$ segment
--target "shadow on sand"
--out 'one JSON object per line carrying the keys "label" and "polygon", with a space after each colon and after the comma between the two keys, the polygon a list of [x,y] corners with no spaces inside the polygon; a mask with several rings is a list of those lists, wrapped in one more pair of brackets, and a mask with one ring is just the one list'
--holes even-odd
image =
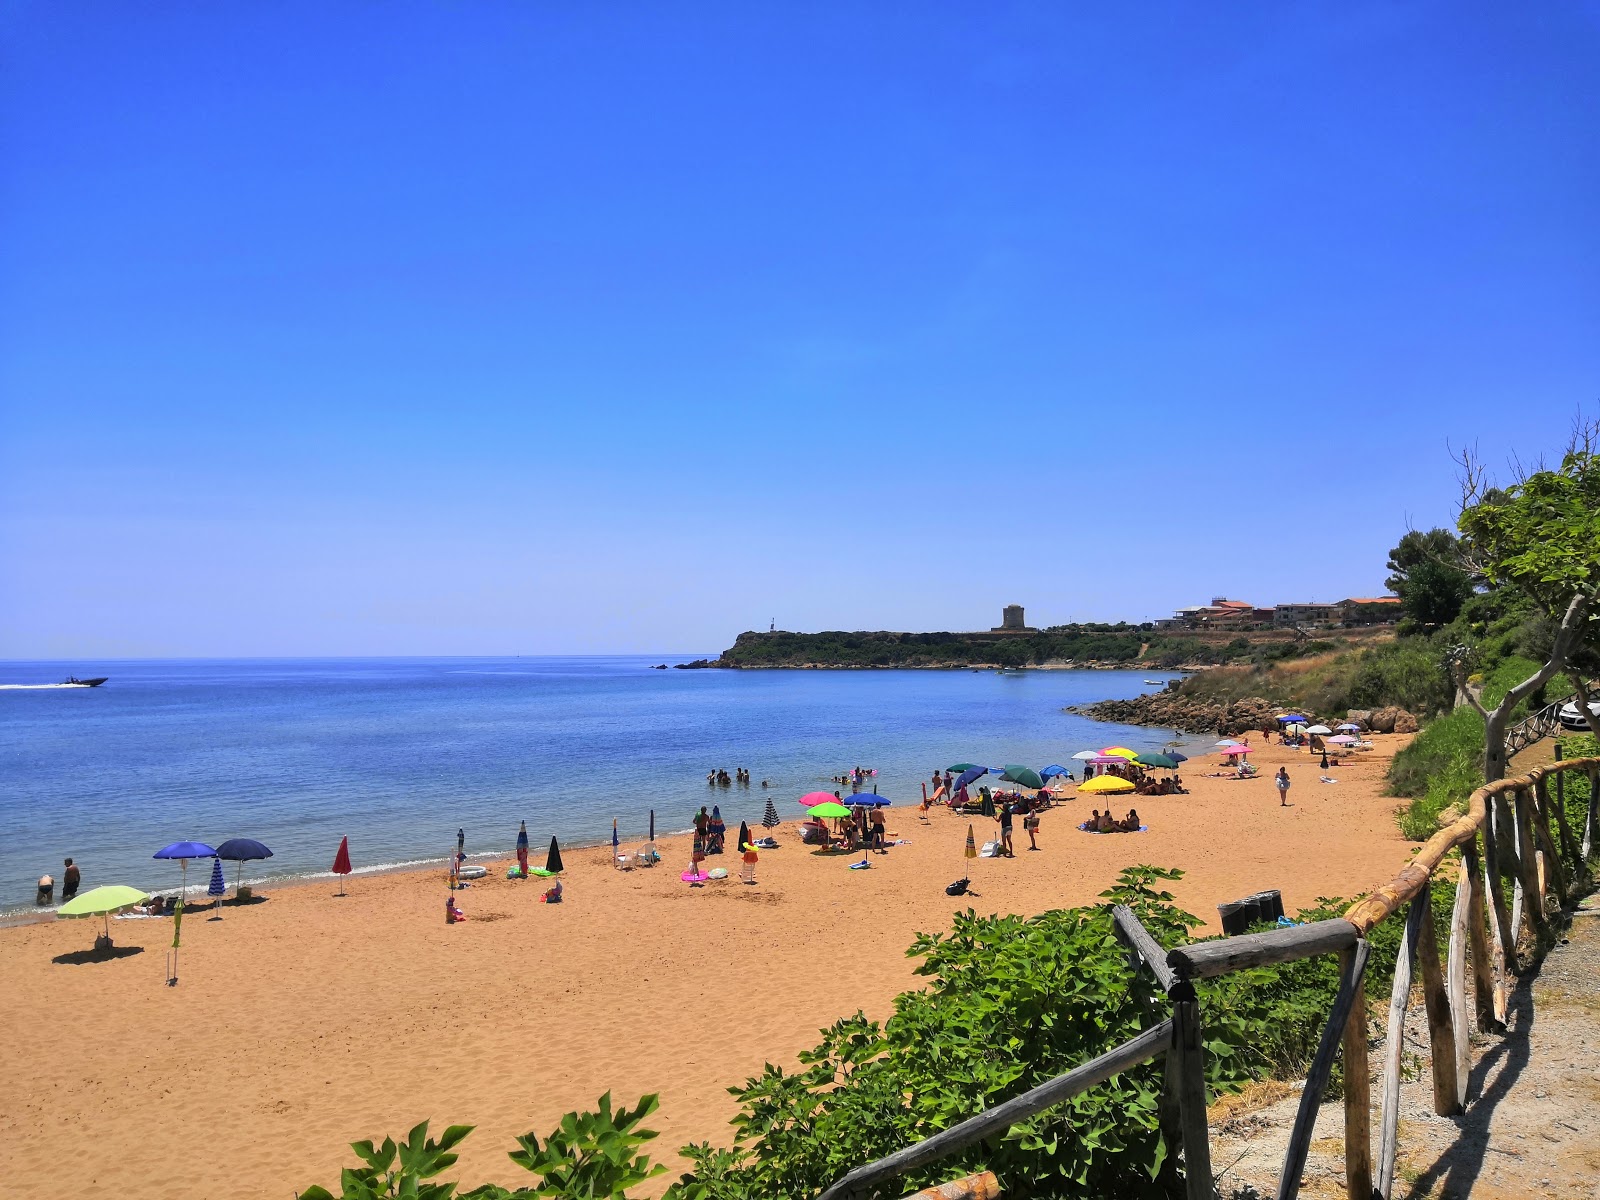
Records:
{"label": "shadow on sand", "polygon": [[84,965],[109,961],[134,956],[144,952],[144,946],[115,946],[108,949],[94,949],[69,952],[54,956],[51,961],[63,965]]}

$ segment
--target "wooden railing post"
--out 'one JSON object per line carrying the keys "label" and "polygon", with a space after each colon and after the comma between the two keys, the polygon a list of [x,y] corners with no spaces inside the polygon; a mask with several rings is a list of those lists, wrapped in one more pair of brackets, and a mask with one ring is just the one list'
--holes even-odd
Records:
{"label": "wooden railing post", "polygon": [[1600,832],[1600,801],[1600,769],[1590,768],[1588,772],[1589,792],[1584,831],[1581,846],[1581,855],[1586,864],[1591,856]]}
{"label": "wooden railing post", "polygon": [[1561,853],[1557,849],[1549,825],[1549,804],[1541,804],[1536,801],[1533,806],[1532,816],[1535,838],[1541,848],[1547,873],[1559,907],[1564,909],[1567,905],[1568,889],[1567,874]]}
{"label": "wooden railing post", "polygon": [[1425,909],[1419,927],[1417,955],[1420,962],[1430,1041],[1434,1104],[1435,1112],[1442,1117],[1461,1112],[1457,1080],[1457,1048],[1454,1027],[1455,1020],[1441,967],[1431,909],[1431,885],[1425,886],[1413,903]]}
{"label": "wooden railing post", "polygon": [[1322,1096],[1331,1073],[1332,1065],[1353,1008],[1361,1007],[1364,971],[1368,955],[1368,942],[1360,939],[1342,961],[1339,987],[1302,1092],[1295,1123],[1287,1147],[1276,1200],[1296,1200]]}
{"label": "wooden railing post", "polygon": [[[1580,877],[1585,874],[1585,865],[1565,810],[1564,789],[1565,772],[1557,772],[1557,795],[1552,799],[1546,779],[1542,776],[1537,780],[1535,785],[1541,808],[1547,819],[1553,813],[1563,855],[1569,861],[1573,863],[1575,873]],[[1565,889],[1562,894],[1564,904],[1567,893]]]}
{"label": "wooden railing post", "polygon": [[[1370,1079],[1367,1040],[1367,1015],[1363,990],[1358,989],[1342,1032],[1344,1075],[1344,1090],[1346,1187],[1348,1200],[1371,1200],[1373,1192],[1370,1135]],[[1347,975],[1355,972],[1357,950],[1353,948],[1341,954],[1342,971]]]}
{"label": "wooden railing post", "polygon": [[1493,1032],[1498,1024],[1503,1028],[1503,1016],[1497,1014],[1504,1011],[1496,1007],[1504,998],[1497,999],[1497,983],[1494,972],[1487,930],[1487,916],[1482,871],[1475,837],[1462,845],[1462,864],[1468,876],[1469,900],[1467,927],[1469,961],[1472,969],[1476,1028],[1483,1033]]}
{"label": "wooden railing post", "polygon": [[1425,888],[1413,901],[1408,911],[1395,968],[1388,1021],[1380,1128],[1377,1192],[1386,1200],[1391,1196],[1397,1160],[1400,1079],[1404,1038],[1404,1024],[1422,922],[1429,917],[1423,905],[1427,893]]}
{"label": "wooden railing post", "polygon": [[1464,859],[1460,865],[1452,913],[1445,972],[1446,994],[1452,1017],[1452,1033],[1456,1089],[1454,1098],[1457,1112],[1464,1108],[1468,1095],[1471,1063],[1469,1026],[1466,1005],[1466,964],[1469,940],[1468,923],[1471,918],[1473,870]]}
{"label": "wooden railing post", "polygon": [[1178,1060],[1173,1078],[1176,1085],[1187,1195],[1188,1200],[1212,1200],[1213,1194],[1207,1115],[1207,1099],[1198,1002],[1192,984],[1185,980],[1177,984],[1170,994],[1173,1001],[1172,1057]]}
{"label": "wooden railing post", "polygon": [[1517,971],[1516,936],[1506,903],[1500,871],[1500,841],[1497,828],[1502,831],[1507,827],[1494,819],[1496,804],[1490,803],[1482,826],[1484,879],[1493,916],[1493,922],[1490,928],[1493,939],[1493,964],[1495,979],[1495,1008],[1497,1020],[1503,1024],[1506,1004],[1506,976]]}
{"label": "wooden railing post", "polygon": [[1538,880],[1531,812],[1531,801],[1527,789],[1518,787],[1515,791],[1515,817],[1521,851],[1518,862],[1518,868],[1524,896],[1528,899],[1524,914],[1537,945],[1540,950],[1549,945],[1549,930],[1544,909],[1544,896]]}
{"label": "wooden railing post", "polygon": [[1503,794],[1498,794],[1489,808],[1497,839],[1497,852],[1512,881],[1512,892],[1509,913],[1509,922],[1511,941],[1506,951],[1507,966],[1512,973],[1519,973],[1517,946],[1524,924],[1524,910],[1526,898],[1522,860],[1533,851],[1522,845],[1519,826],[1511,807]]}

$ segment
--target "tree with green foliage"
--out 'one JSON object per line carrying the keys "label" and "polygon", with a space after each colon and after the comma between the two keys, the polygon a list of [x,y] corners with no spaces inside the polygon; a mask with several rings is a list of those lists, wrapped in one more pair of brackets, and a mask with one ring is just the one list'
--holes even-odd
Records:
{"label": "tree with green foliage", "polygon": [[1456,619],[1466,601],[1475,591],[1474,579],[1463,565],[1460,540],[1448,530],[1436,528],[1425,532],[1410,530],[1390,552],[1387,565],[1391,573],[1385,585],[1401,599],[1401,606],[1407,617],[1425,627],[1447,625]]}
{"label": "tree with green foliage", "polygon": [[[1484,776],[1489,783],[1504,778],[1506,770],[1505,731],[1513,710],[1563,670],[1573,679],[1593,728],[1596,723],[1586,706],[1594,676],[1583,669],[1600,640],[1600,420],[1577,425],[1558,467],[1519,471],[1519,477],[1503,487],[1494,484],[1480,457],[1469,451],[1461,455],[1463,500],[1459,522],[1464,560],[1493,588],[1511,589],[1526,595],[1554,627],[1547,656],[1539,668],[1509,690],[1491,710],[1467,688],[1464,695],[1485,721]],[[1459,680],[1468,667],[1468,656],[1457,654],[1450,663]]]}

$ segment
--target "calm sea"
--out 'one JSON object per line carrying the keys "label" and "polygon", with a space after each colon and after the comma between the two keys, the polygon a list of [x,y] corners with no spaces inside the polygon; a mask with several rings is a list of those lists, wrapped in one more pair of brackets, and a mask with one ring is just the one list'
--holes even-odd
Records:
{"label": "calm sea", "polygon": [[[35,880],[71,854],[83,867],[85,888],[108,882],[169,889],[178,882],[177,864],[151,860],[152,852],[173,841],[254,837],[273,847],[273,859],[247,865],[247,877],[270,879],[326,872],[344,834],[358,870],[443,859],[464,827],[469,853],[507,853],[523,819],[537,848],[554,835],[577,846],[607,841],[615,817],[625,844],[641,841],[653,807],[659,834],[684,829],[700,803],[718,803],[729,825],[760,820],[769,795],[786,821],[803,815],[795,799],[855,765],[878,769],[878,789],[898,802],[914,802],[931,770],[963,761],[1040,767],[1110,743],[1156,749],[1181,734],[1099,723],[1062,712],[1065,706],[1148,691],[1142,673],[1094,671],[791,671],[651,670],[658,657],[491,658],[0,663],[0,684],[35,684],[91,672],[111,676],[99,689],[0,689],[0,913],[31,907]],[[708,788],[707,771],[743,766],[752,773],[752,787]],[[209,877],[210,861],[190,864],[190,886]]]}

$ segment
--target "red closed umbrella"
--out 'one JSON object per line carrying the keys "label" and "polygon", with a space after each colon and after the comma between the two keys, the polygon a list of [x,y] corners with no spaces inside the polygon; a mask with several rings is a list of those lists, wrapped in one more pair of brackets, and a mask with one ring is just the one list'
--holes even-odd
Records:
{"label": "red closed umbrella", "polygon": [[[348,837],[344,836],[341,840],[332,868],[333,873],[343,876],[348,875],[352,870],[348,844]],[[340,896],[345,894],[344,887],[342,880]]]}

